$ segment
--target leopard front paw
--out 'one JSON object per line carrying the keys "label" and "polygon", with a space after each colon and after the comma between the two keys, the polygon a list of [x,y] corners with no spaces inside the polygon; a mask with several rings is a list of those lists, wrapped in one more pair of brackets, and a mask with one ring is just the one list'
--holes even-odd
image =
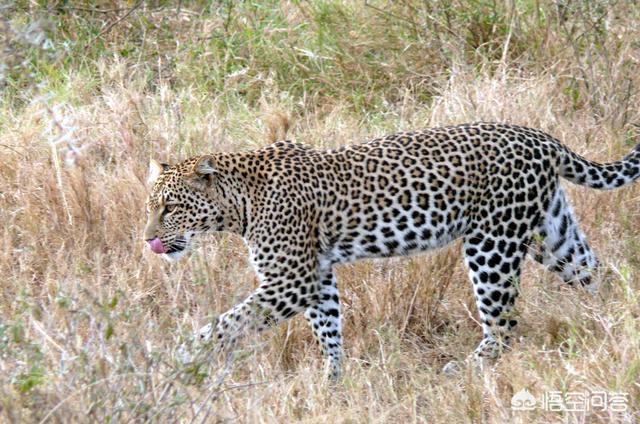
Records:
{"label": "leopard front paw", "polygon": [[182,343],[176,350],[175,352],[175,356],[179,362],[183,364],[183,365],[187,365],[193,362],[193,354],[190,350],[186,343]]}
{"label": "leopard front paw", "polygon": [[200,328],[196,333],[193,339],[200,343],[208,343],[211,339],[212,333],[213,335],[214,325],[210,323]]}
{"label": "leopard front paw", "polygon": [[208,324],[200,328],[194,335],[194,342],[201,346],[208,346],[213,345],[215,351],[219,351],[232,343],[234,338],[230,328],[222,315]]}

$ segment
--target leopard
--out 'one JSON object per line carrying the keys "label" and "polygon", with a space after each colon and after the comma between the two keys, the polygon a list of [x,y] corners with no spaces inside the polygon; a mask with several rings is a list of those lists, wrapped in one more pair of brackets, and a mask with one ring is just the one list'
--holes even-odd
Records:
{"label": "leopard", "polygon": [[619,161],[598,164],[579,155],[542,130],[492,121],[467,124],[395,133],[364,142],[333,148],[314,148],[290,141],[280,141],[257,150],[213,153],[192,157],[174,165],[151,160],[149,175],[148,217],[143,237],[151,251],[173,262],[192,248],[194,238],[203,233],[224,232],[240,235],[248,249],[250,262],[258,279],[257,288],[248,297],[201,328],[195,335],[204,343],[213,343],[221,349],[234,346],[244,333],[267,330],[301,313],[306,318],[325,358],[325,371],[333,380],[341,376],[343,357],[341,303],[334,270],[339,265],[362,259],[405,256],[439,248],[459,239],[482,330],[482,339],[470,356],[478,361],[497,359],[510,346],[517,321],[513,309],[518,296],[523,263],[528,256],[561,278],[563,282],[595,293],[599,284],[593,274],[600,264],[577,221],[560,180],[604,191],[629,185],[640,177],[640,143]]}

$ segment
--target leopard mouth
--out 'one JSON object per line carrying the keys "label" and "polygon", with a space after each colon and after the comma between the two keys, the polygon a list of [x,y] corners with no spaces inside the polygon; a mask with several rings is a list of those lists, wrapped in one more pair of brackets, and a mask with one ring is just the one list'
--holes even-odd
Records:
{"label": "leopard mouth", "polygon": [[172,243],[166,246],[165,254],[169,254],[178,253],[184,251],[187,245],[187,239],[181,236],[175,239]]}

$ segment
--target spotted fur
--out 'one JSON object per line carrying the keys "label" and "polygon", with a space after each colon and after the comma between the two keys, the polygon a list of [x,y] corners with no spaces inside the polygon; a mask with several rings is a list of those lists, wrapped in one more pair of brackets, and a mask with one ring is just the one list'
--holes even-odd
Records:
{"label": "spotted fur", "polygon": [[214,154],[191,158],[174,166],[160,165],[148,201],[149,220],[144,234],[147,241],[159,237],[170,260],[181,256],[196,234],[213,231],[227,231],[241,235],[248,246],[252,263],[260,282],[256,291],[199,332],[203,340],[212,337],[221,346],[229,346],[245,328],[262,330],[303,312],[321,346],[334,377],[340,373],[342,345],[339,295],[333,270],[335,265],[365,258],[398,256],[434,249],[462,237],[464,257],[473,286],[484,335],[474,354],[478,358],[495,358],[507,344],[516,322],[511,313],[517,295],[522,263],[528,253],[567,282],[596,290],[590,274],[598,263],[576,221],[559,181],[559,176],[584,186],[605,190],[625,186],[640,177],[640,145],[622,160],[604,165],[585,160],[542,131],[507,124],[479,123],[413,132],[402,132],[360,144],[322,151],[285,141],[256,151]]}

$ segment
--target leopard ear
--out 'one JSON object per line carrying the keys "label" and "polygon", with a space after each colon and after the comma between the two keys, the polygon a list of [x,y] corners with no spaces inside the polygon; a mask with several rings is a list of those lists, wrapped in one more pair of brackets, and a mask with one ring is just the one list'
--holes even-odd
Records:
{"label": "leopard ear", "polygon": [[149,165],[147,184],[151,185],[155,182],[160,175],[169,168],[169,164],[159,162],[151,158]]}
{"label": "leopard ear", "polygon": [[198,159],[193,166],[191,174],[188,179],[188,180],[194,188],[201,190],[206,190],[211,185],[214,175],[219,172],[215,163],[215,158],[211,155],[205,155],[198,158]]}
{"label": "leopard ear", "polygon": [[197,175],[202,177],[203,176],[210,175],[218,172],[217,167],[215,163],[215,158],[211,155],[204,155],[199,158],[193,167],[192,172]]}

